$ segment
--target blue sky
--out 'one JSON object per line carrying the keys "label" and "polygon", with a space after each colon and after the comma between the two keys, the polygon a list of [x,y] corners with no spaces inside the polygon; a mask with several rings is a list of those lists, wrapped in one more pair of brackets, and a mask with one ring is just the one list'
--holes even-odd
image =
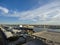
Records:
{"label": "blue sky", "polygon": [[59,24],[60,22],[60,0],[0,0],[0,24]]}

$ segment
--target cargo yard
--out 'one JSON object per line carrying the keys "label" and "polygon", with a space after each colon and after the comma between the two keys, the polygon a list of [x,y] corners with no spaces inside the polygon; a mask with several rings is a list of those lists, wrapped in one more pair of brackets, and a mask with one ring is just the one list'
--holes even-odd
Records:
{"label": "cargo yard", "polygon": [[60,45],[60,0],[0,0],[0,45]]}
{"label": "cargo yard", "polygon": [[[36,43],[39,42],[38,45],[42,44],[45,45],[60,45],[60,29],[58,28],[55,29],[54,27],[58,27],[55,25],[52,27],[54,28],[48,28],[47,25],[0,25],[0,36],[2,34],[5,35],[5,37],[3,36],[5,38],[9,41],[8,44],[9,45],[19,45],[23,44],[24,45],[28,45],[32,43],[33,41],[33,45],[35,44],[35,41]],[[53,25],[48,25],[51,27]],[[2,30],[2,33],[1,32]],[[4,33],[5,34],[3,34],[3,33]],[[6,40],[5,39],[5,41],[6,41]]]}

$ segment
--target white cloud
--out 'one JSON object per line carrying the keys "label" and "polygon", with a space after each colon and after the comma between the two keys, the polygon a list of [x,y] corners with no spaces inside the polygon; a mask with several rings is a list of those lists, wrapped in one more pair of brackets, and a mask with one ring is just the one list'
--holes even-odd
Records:
{"label": "white cloud", "polygon": [[[28,21],[29,20],[37,23],[45,23],[43,24],[48,23],[50,24],[51,22],[53,24],[55,22],[59,22],[60,20],[60,0],[56,0],[52,1],[52,2],[47,4],[35,9],[21,12],[15,11],[14,10],[12,14],[9,13],[8,15],[5,15],[11,17],[16,17],[20,20],[25,20],[23,21],[27,20]],[[6,13],[8,13],[8,9],[7,11],[3,11]],[[42,21],[43,22],[41,22],[41,21]]]}
{"label": "white cloud", "polygon": [[9,11],[7,8],[0,6],[0,11],[1,9],[2,13],[8,13]]}

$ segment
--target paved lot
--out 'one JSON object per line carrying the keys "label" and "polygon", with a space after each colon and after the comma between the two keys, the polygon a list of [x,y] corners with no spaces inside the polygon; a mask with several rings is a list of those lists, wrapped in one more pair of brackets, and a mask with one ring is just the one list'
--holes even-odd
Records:
{"label": "paved lot", "polygon": [[44,38],[48,40],[54,41],[55,42],[59,42],[60,44],[60,33],[52,32],[42,31],[44,32],[38,32],[33,34],[33,35]]}

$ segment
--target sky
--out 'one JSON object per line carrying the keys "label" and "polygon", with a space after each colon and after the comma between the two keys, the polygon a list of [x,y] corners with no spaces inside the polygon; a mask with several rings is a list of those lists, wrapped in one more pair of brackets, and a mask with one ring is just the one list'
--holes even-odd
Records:
{"label": "sky", "polygon": [[0,24],[55,24],[60,25],[60,0],[0,0]]}

